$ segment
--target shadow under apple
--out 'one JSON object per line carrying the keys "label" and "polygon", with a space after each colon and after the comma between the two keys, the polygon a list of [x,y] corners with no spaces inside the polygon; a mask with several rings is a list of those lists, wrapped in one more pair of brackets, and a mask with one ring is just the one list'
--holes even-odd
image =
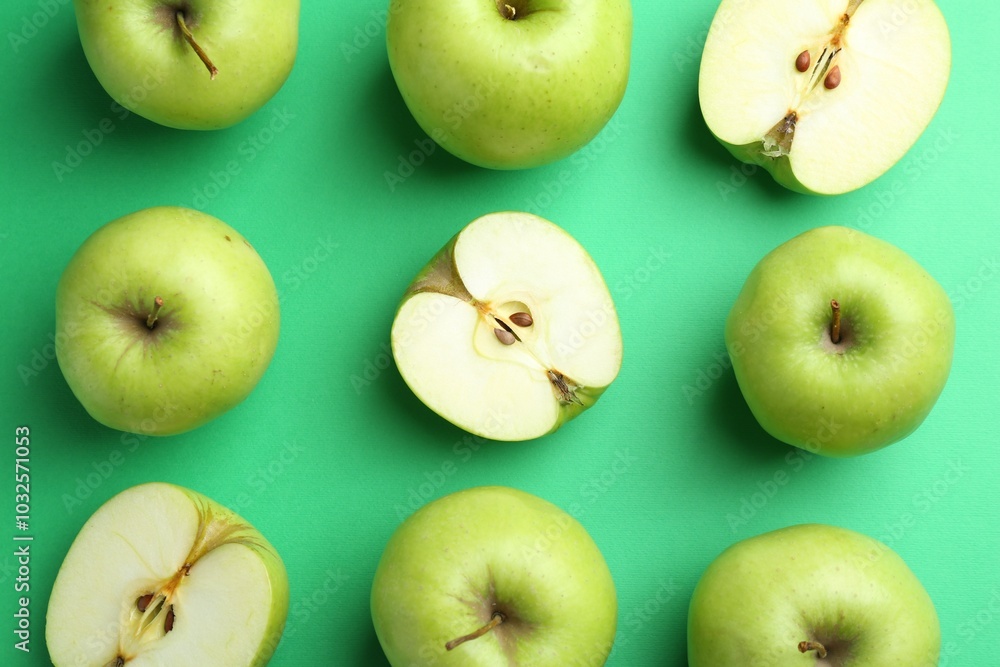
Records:
{"label": "shadow under apple", "polygon": [[706,125],[701,108],[696,84],[686,107],[688,111],[682,134],[686,150],[702,163],[709,165],[713,174],[718,174],[716,179],[718,187],[726,186],[737,190],[752,183],[755,190],[769,199],[780,201],[787,201],[803,195],[791,191],[777,183],[766,169],[757,165],[745,164],[732,155],[712,134]]}
{"label": "shadow under apple", "polygon": [[708,391],[710,404],[709,411],[711,421],[724,437],[719,439],[732,447],[734,451],[727,455],[731,456],[734,452],[744,464],[753,466],[772,463],[787,455],[793,448],[771,436],[759,424],[745,401],[734,373],[730,370],[724,373]]}

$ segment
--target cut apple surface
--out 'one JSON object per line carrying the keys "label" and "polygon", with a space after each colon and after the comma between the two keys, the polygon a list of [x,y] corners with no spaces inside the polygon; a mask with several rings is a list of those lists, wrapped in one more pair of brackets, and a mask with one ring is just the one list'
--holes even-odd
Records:
{"label": "cut apple surface", "polygon": [[487,215],[469,224],[436,256],[407,290],[392,327],[392,349],[400,373],[417,396],[440,416],[473,433],[496,440],[527,440],[546,434],[593,404],[618,374],[622,357],[622,339],[613,300],[595,263],[578,242],[555,224],[528,213],[504,212]]}
{"label": "cut apple surface", "polygon": [[164,483],[150,483],[128,489],[108,501],[87,521],[68,552],[54,584],[47,612],[46,643],[54,665],[91,665],[95,667],[206,665],[231,667],[267,664],[280,639],[288,607],[288,582],[281,558],[262,534],[235,513],[192,491]]}
{"label": "cut apple surface", "polygon": [[765,166],[780,183],[791,189],[820,194],[837,194],[859,188],[883,174],[907,152],[929,123],[943,98],[950,71],[950,40],[946,22],[933,0],[723,0],[712,23],[703,53],[699,81],[699,95],[703,116],[711,132],[740,160]]}

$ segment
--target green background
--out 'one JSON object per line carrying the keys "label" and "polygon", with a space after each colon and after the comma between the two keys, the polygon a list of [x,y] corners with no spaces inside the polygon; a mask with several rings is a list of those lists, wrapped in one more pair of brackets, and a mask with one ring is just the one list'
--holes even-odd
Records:
{"label": "green background", "polygon": [[[112,106],[83,58],[71,4],[41,1],[0,4],[3,146],[0,263],[4,288],[0,385],[4,438],[0,541],[0,638],[4,664],[45,665],[44,612],[58,566],[84,520],[111,495],[138,483],[160,479],[188,486],[240,511],[279,547],[291,577],[291,607],[286,634],[272,665],[385,665],[369,616],[368,591],[382,548],[401,518],[423,501],[478,484],[510,484],[566,507],[579,503],[581,520],[603,551],[619,588],[619,631],[610,665],[684,665],[687,602],[700,573],[721,550],[739,539],[795,523],[825,521],[877,536],[898,551],[925,584],[939,611],[948,665],[994,665],[1000,630],[1000,522],[996,417],[1000,401],[1000,302],[996,85],[989,62],[1000,26],[998,4],[966,1],[943,6],[952,34],[954,65],[944,104],[918,143],[889,173],[860,191],[830,199],[785,192],[764,173],[742,168],[706,132],[697,103],[697,63],[716,0],[676,3],[636,2],[632,70],[628,92],[616,116],[593,143],[571,159],[527,172],[492,172],[468,166],[438,149],[391,191],[386,179],[425,138],[401,102],[387,65],[380,2],[304,3],[298,63],[285,86],[263,110],[232,129],[202,134],[162,128]],[[929,418],[910,439],[880,452],[853,460],[806,459],[763,433],[747,409],[724,356],[723,321],[749,270],[769,250],[802,231],[824,224],[850,225],[890,241],[913,255],[949,292],[956,308],[958,339],[951,380]],[[282,332],[276,356],[259,386],[240,407],[186,436],[138,441],[95,423],[73,397],[52,357],[55,286],[72,253],[100,224],[157,203],[195,206],[226,221],[250,238],[270,268],[281,294]],[[622,374],[593,409],[551,436],[526,444],[463,442],[464,434],[426,409],[406,388],[387,353],[389,328],[399,297],[411,278],[456,231],[480,214],[503,209],[530,209],[563,226],[591,251],[616,299],[626,344]],[[13,430],[20,424],[32,428],[31,654],[13,651]],[[101,138],[78,166],[58,176],[53,166],[96,131]],[[228,183],[218,175],[236,163]]]}

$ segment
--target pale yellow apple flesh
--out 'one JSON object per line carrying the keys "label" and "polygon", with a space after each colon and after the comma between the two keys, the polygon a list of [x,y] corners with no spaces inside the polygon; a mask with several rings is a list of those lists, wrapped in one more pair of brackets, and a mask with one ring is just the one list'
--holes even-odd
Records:
{"label": "pale yellow apple flesh", "polygon": [[488,215],[473,222],[443,249],[409,289],[392,326],[393,353],[403,378],[419,398],[448,420],[474,433],[496,440],[525,440],[546,434],[591,405],[617,375],[623,355],[620,328],[611,296],[594,262],[580,244],[558,226],[530,214],[506,212]]}
{"label": "pale yellow apple flesh", "polygon": [[699,94],[703,115],[710,131],[740,159],[766,167],[784,186],[825,195],[857,189],[885,172],[905,154],[931,120],[943,97],[950,71],[950,38],[943,16],[933,0],[769,0],[764,2],[722,1],[706,41],[699,78]]}
{"label": "pale yellow apple flesh", "polygon": [[286,572],[275,550],[256,529],[232,512],[202,496],[176,486],[155,483],[133,487],[109,500],[89,519],[74,542],[56,578],[47,613],[46,641],[52,661],[56,666],[85,664],[99,667],[201,665],[233,667],[266,664],[280,638],[289,601]]}

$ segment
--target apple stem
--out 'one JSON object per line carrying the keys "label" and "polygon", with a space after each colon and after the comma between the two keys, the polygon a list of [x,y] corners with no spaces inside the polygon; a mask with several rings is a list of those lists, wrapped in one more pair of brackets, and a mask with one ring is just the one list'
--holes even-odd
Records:
{"label": "apple stem", "polygon": [[516,8],[510,4],[504,3],[498,3],[498,4],[502,17],[508,20],[515,20],[516,12]]}
{"label": "apple stem", "polygon": [[834,344],[839,344],[841,337],[841,322],[840,307],[839,303],[836,299],[832,299],[830,303],[832,311],[831,339]]}
{"label": "apple stem", "polygon": [[192,33],[186,24],[183,11],[177,11],[176,16],[177,23],[182,33],[187,41],[205,65],[210,73],[210,78],[214,80],[219,71],[204,51],[194,38]]}
{"label": "apple stem", "polygon": [[154,308],[147,318],[146,323],[147,328],[153,329],[157,321],[158,315],[160,310],[164,304],[163,298],[157,295],[154,299]]}
{"label": "apple stem", "polygon": [[486,624],[473,632],[447,642],[445,646],[446,650],[450,651],[467,641],[473,640],[484,635],[504,622],[506,616],[500,612],[494,612],[491,617],[490,621]]}
{"label": "apple stem", "polygon": [[798,649],[801,653],[805,653],[809,651],[816,651],[819,658],[827,658],[827,650],[821,643],[810,641],[803,641],[798,644]]}

